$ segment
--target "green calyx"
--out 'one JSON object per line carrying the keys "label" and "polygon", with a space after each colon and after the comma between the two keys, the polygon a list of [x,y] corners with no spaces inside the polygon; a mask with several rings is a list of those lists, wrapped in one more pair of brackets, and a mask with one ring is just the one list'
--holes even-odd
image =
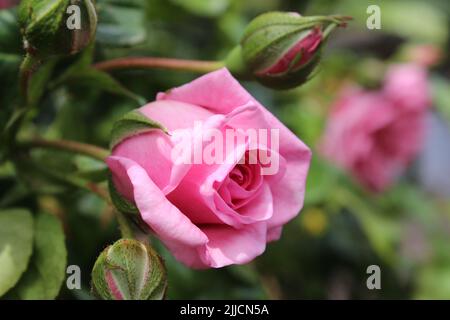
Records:
{"label": "green calyx", "polygon": [[98,297],[105,300],[163,300],[167,289],[167,275],[163,260],[150,246],[133,239],[121,239],[106,248],[99,256],[93,268],[92,275],[92,292]]}
{"label": "green calyx", "polygon": [[133,136],[147,132],[156,129],[163,130],[166,134],[167,131],[162,125],[157,122],[150,119],[145,116],[137,110],[129,112],[120,119],[114,123],[113,128],[111,134],[111,139],[110,146],[111,150],[117,145],[124,140]]}
{"label": "green calyx", "polygon": [[132,217],[135,216],[139,216],[139,211],[135,204],[126,199],[121,195],[120,194],[115,187],[111,175],[110,175],[108,179],[108,184],[111,200],[115,208],[119,211]]}
{"label": "green calyx", "polygon": [[145,233],[149,233],[149,228],[147,224],[143,220],[140,214],[139,210],[135,204],[124,197],[118,192],[115,186],[111,174],[108,179],[108,184],[110,197],[113,205],[120,213],[124,214],[124,218],[128,219],[133,222],[135,226]]}

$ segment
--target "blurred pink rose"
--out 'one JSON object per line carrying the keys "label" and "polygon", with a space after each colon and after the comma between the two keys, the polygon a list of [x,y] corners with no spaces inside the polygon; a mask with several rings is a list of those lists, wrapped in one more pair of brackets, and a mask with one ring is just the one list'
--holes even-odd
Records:
{"label": "blurred pink rose", "polygon": [[20,0],[0,0],[0,9],[4,9],[18,5],[20,2]]}
{"label": "blurred pink rose", "polygon": [[430,105],[430,99],[428,87],[427,71],[425,68],[415,64],[399,64],[389,68],[385,76],[384,86],[383,90],[386,95],[396,106],[398,108],[422,111]]}
{"label": "blurred pink rose", "polygon": [[[193,268],[217,268],[232,264],[247,263],[264,252],[267,242],[280,238],[282,226],[297,215],[303,206],[305,183],[310,161],[311,153],[307,146],[302,142],[249,94],[230,74],[225,68],[201,77],[188,84],[158,95],[157,100],[139,109],[142,114],[158,122],[168,129],[169,135],[158,129],[126,139],[114,148],[107,162],[113,174],[113,182],[120,194],[137,205],[143,220],[163,242],[179,261]],[[215,128],[222,132],[228,129],[241,134],[245,129],[279,129],[279,151],[273,150],[274,141],[250,143],[253,138],[247,136],[226,154],[227,159],[241,159],[247,156],[252,146],[279,155],[279,169],[272,175],[261,175],[262,163],[253,164],[232,162],[207,164],[201,163],[191,164],[179,163],[172,157],[179,132],[193,133],[194,146],[197,140],[194,127],[199,120],[204,128]]]}
{"label": "blurred pink rose", "polygon": [[347,88],[335,104],[332,109],[323,140],[322,149],[324,155],[352,173],[363,185],[372,190],[379,191],[386,189],[414,158],[421,149],[423,140],[425,120],[425,112],[430,103],[425,70],[415,65],[396,65],[389,69],[386,76],[384,87],[379,91],[365,91],[359,88]]}

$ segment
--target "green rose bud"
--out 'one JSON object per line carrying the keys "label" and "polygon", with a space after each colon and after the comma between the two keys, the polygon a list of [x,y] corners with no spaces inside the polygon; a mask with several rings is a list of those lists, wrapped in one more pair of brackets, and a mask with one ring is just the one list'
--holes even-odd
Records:
{"label": "green rose bud", "polygon": [[77,53],[87,46],[94,39],[97,23],[97,16],[94,5],[92,0],[23,0],[19,8],[19,21],[24,39],[24,44],[27,52],[33,55],[43,57],[51,55],[68,55]]}
{"label": "green rose bud", "polygon": [[296,13],[282,12],[270,12],[259,16],[250,22],[245,31],[239,46],[232,51],[226,61],[226,65],[231,71],[241,75],[250,75],[263,84],[274,89],[286,89],[293,88],[306,82],[320,61],[320,50],[325,39],[336,26],[343,26],[348,17],[326,16],[304,17]]}
{"label": "green rose bud", "polygon": [[99,297],[106,300],[160,300],[164,298],[167,287],[166,269],[161,258],[151,247],[136,240],[128,239],[122,239],[107,247],[100,255],[94,266],[92,273],[92,289],[94,294]]}

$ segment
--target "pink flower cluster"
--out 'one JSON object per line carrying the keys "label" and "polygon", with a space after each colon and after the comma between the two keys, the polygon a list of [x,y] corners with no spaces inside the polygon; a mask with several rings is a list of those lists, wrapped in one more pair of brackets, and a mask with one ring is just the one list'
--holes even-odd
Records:
{"label": "pink flower cluster", "polygon": [[347,170],[363,185],[372,191],[381,191],[386,189],[414,158],[421,149],[424,136],[425,115],[430,103],[426,69],[420,66],[412,64],[404,64],[391,66],[386,74],[382,88],[377,91],[367,91],[360,88],[346,88],[332,108],[322,144],[322,151],[325,156]]}

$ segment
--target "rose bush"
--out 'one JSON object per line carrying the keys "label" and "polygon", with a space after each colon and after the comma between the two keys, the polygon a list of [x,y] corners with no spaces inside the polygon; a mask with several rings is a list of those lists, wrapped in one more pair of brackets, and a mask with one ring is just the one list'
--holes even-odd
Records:
{"label": "rose bush", "polygon": [[[220,267],[232,264],[241,264],[249,262],[264,251],[267,243],[280,237],[282,226],[297,215],[302,207],[305,190],[305,183],[311,156],[310,149],[250,95],[231,75],[225,68],[206,75],[190,83],[157,95],[157,101],[148,104],[137,111],[158,124],[154,129],[127,137],[115,145],[107,162],[112,174],[113,185],[119,194],[138,208],[142,220],[162,241],[178,260],[191,267],[197,268]],[[189,133],[189,139],[183,143],[191,144],[184,150],[191,150],[190,157],[198,144],[203,147],[211,128],[224,133],[230,130],[241,138],[225,151],[225,161],[208,164],[204,162],[191,164],[179,158],[187,156],[173,152],[183,135]],[[277,131],[277,142],[271,136],[264,141],[247,134],[250,130]],[[260,155],[265,153],[278,162],[276,172],[262,174],[268,164]],[[249,161],[254,151],[258,152],[256,162]],[[198,132],[194,126],[202,123],[202,131]]]}
{"label": "rose bush", "polygon": [[363,185],[372,190],[379,191],[386,189],[414,158],[421,149],[424,134],[425,112],[430,104],[426,70],[421,67],[411,64],[392,66],[387,72],[382,90],[376,91],[366,91],[359,88],[346,88],[332,108],[322,145],[324,155],[352,173]]}

